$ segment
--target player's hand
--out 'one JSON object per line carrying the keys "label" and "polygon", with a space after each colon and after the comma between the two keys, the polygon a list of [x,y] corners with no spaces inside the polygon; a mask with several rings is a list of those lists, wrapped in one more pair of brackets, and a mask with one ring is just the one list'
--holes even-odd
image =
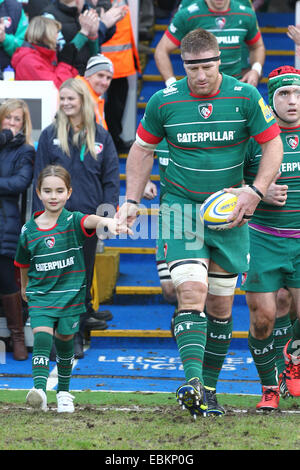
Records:
{"label": "player's hand", "polygon": [[105,219],[105,224],[102,223],[104,222],[99,222],[96,228],[96,232],[99,239],[105,239],[110,237],[110,235],[118,235],[122,233],[133,235],[133,233],[131,229],[125,224],[120,223],[117,219],[109,218]]}
{"label": "player's hand", "polygon": [[276,184],[277,179],[280,177],[281,173],[279,172],[274,179],[272,183],[271,183],[263,200],[265,203],[274,205],[279,206],[284,206],[286,202],[287,198],[287,195],[288,185],[282,185]]}
{"label": "player's hand", "polygon": [[231,215],[228,217],[227,222],[233,222],[228,228],[230,229],[238,226],[241,227],[246,223],[251,220],[251,216],[252,216],[257,206],[261,199],[249,186],[244,186],[240,188],[224,188],[224,191],[234,194],[238,197],[236,205]]}
{"label": "player's hand", "polygon": [[100,18],[107,28],[109,28],[113,26],[119,21],[124,18],[125,15],[127,14],[128,8],[127,6],[114,6],[105,12],[103,9],[101,9]]}
{"label": "player's hand", "polygon": [[300,45],[300,25],[295,25],[297,26],[291,25],[289,25],[287,29],[287,36],[294,41],[296,45]]}
{"label": "player's hand", "polygon": [[157,188],[155,184],[151,181],[149,180],[146,185],[144,191],[143,197],[149,200],[150,200],[154,199],[157,195]]}
{"label": "player's hand", "polygon": [[252,69],[245,73],[245,75],[239,80],[242,82],[250,84],[256,87],[257,87],[260,77],[257,71]]}
{"label": "player's hand", "polygon": [[133,225],[139,213],[139,209],[137,205],[132,203],[126,202],[119,208],[119,210],[115,215],[115,219],[118,219],[120,224],[125,224],[130,227]]}

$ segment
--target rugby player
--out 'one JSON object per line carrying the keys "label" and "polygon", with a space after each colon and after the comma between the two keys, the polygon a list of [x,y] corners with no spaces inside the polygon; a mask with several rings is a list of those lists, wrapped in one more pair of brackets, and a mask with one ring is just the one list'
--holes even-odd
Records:
{"label": "rugby player", "polygon": [[[249,256],[248,221],[278,171],[282,158],[282,145],[279,126],[256,88],[219,72],[220,52],[217,40],[213,34],[200,28],[187,34],[181,44],[181,53],[187,77],[178,81],[172,86],[158,91],[150,98],[143,118],[138,128],[136,139],[128,155],[126,171],[126,201],[120,208],[116,216],[132,225],[137,215],[139,203],[152,170],[154,149],[165,137],[169,147],[169,162],[165,172],[165,189],[161,206],[162,228],[165,256],[177,294],[178,302],[178,314],[175,319],[175,335],[187,382],[177,389],[177,399],[195,416],[207,411],[206,391],[210,398],[209,412],[221,414],[225,411],[217,404],[216,391],[217,380],[229,347],[232,334],[232,306],[238,273],[248,270]],[[242,187],[236,207],[229,219],[231,223],[229,230],[217,231],[199,226],[199,206],[211,194],[221,189],[242,186],[244,159],[248,140],[252,135],[261,145],[263,154],[258,172],[251,186]],[[198,227],[193,233],[192,226]]]}
{"label": "rugby player", "polygon": [[[243,286],[246,291],[246,297],[250,312],[249,346],[262,384],[262,398],[256,406],[258,410],[273,410],[279,407],[280,392],[284,396],[288,393],[295,396],[300,396],[300,372],[298,347],[300,343],[300,329],[299,320],[295,321],[292,333],[289,315],[281,317],[281,335],[274,335],[273,330],[275,324],[277,305],[276,298],[281,288],[287,287],[292,297],[299,318],[300,310],[300,223],[299,219],[300,205],[300,71],[290,66],[281,66],[270,73],[268,83],[269,103],[273,110],[281,130],[281,138],[283,143],[284,155],[276,181],[269,189],[277,201],[276,204],[268,199],[259,203],[250,223],[250,266]],[[245,182],[251,184],[256,175],[261,157],[261,147],[251,138],[245,164]],[[276,355],[282,355],[284,344],[288,342],[285,347],[286,371],[280,370]],[[281,345],[275,344],[279,341],[277,336],[281,337]]]}

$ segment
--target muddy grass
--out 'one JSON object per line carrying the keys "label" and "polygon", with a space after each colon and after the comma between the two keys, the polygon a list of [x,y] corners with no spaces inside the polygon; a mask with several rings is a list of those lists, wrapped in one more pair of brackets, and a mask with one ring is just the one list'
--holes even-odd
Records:
{"label": "muddy grass", "polygon": [[102,450],[101,459],[108,458],[110,449],[115,452],[124,450],[153,452],[162,450],[169,451],[188,451],[193,453],[194,459],[199,459],[198,451],[209,450],[300,450],[300,410],[297,403],[293,403],[285,410],[265,414],[257,413],[253,407],[238,408],[233,406],[226,406],[226,415],[222,417],[199,418],[195,422],[187,412],[182,410],[175,405],[164,406],[154,405],[145,406],[137,405],[112,405],[76,404],[74,415],[57,414],[55,404],[50,404],[48,413],[32,411],[24,405],[12,403],[0,403],[0,450]]}

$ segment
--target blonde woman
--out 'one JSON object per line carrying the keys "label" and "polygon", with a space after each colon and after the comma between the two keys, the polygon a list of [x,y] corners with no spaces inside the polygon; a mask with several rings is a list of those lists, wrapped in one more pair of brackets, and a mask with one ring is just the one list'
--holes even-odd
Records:
{"label": "blonde woman", "polygon": [[10,331],[13,345],[13,356],[15,360],[24,360],[28,357],[24,340],[23,317],[20,288],[16,282],[14,263],[17,244],[21,228],[21,216],[19,208],[19,196],[25,191],[32,181],[33,165],[35,152],[34,147],[30,144],[31,124],[30,114],[27,105],[23,100],[9,99],[0,105],[0,230],[0,290],[2,306],[7,320],[7,326]]}
{"label": "blonde woman", "polygon": [[[66,205],[67,209],[71,211],[79,211],[86,214],[92,214],[105,215],[99,206],[103,204],[112,209],[108,216],[111,216],[119,201],[119,162],[117,153],[110,135],[106,130],[95,121],[94,106],[87,87],[80,79],[69,79],[62,84],[59,90],[59,109],[53,123],[41,132],[34,168],[34,182],[47,164],[57,164],[63,166],[71,175],[73,191]],[[97,237],[91,237],[85,243],[84,249],[86,268],[87,282],[86,315],[82,317],[82,323],[79,334],[75,336],[75,357],[83,357],[83,334],[87,318],[90,324],[94,321],[89,318],[95,314],[90,304],[91,298],[90,294],[97,241]],[[95,328],[103,328],[107,327],[104,320],[93,323]],[[38,198],[34,197],[34,209],[41,209]]]}
{"label": "blonde woman", "polygon": [[11,60],[11,64],[15,70],[15,80],[52,80],[57,88],[68,78],[74,77],[79,73],[73,65],[77,51],[73,43],[66,44],[63,50],[60,54],[60,61],[58,62],[56,51],[57,39],[58,34],[61,28],[61,24],[56,20],[41,16],[37,16],[31,20],[28,27],[23,45],[16,50]]}

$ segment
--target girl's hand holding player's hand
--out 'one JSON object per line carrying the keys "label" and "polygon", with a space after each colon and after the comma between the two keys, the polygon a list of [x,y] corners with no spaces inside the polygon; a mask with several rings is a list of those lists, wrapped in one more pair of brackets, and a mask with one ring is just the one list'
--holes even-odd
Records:
{"label": "girl's hand holding player's hand", "polygon": [[103,239],[108,238],[110,234],[114,235],[118,235],[122,233],[128,234],[129,235],[133,235],[133,231],[125,224],[119,223],[121,222],[117,219],[107,218],[105,221],[105,226],[102,221],[98,223],[96,228],[96,232],[99,239]]}

